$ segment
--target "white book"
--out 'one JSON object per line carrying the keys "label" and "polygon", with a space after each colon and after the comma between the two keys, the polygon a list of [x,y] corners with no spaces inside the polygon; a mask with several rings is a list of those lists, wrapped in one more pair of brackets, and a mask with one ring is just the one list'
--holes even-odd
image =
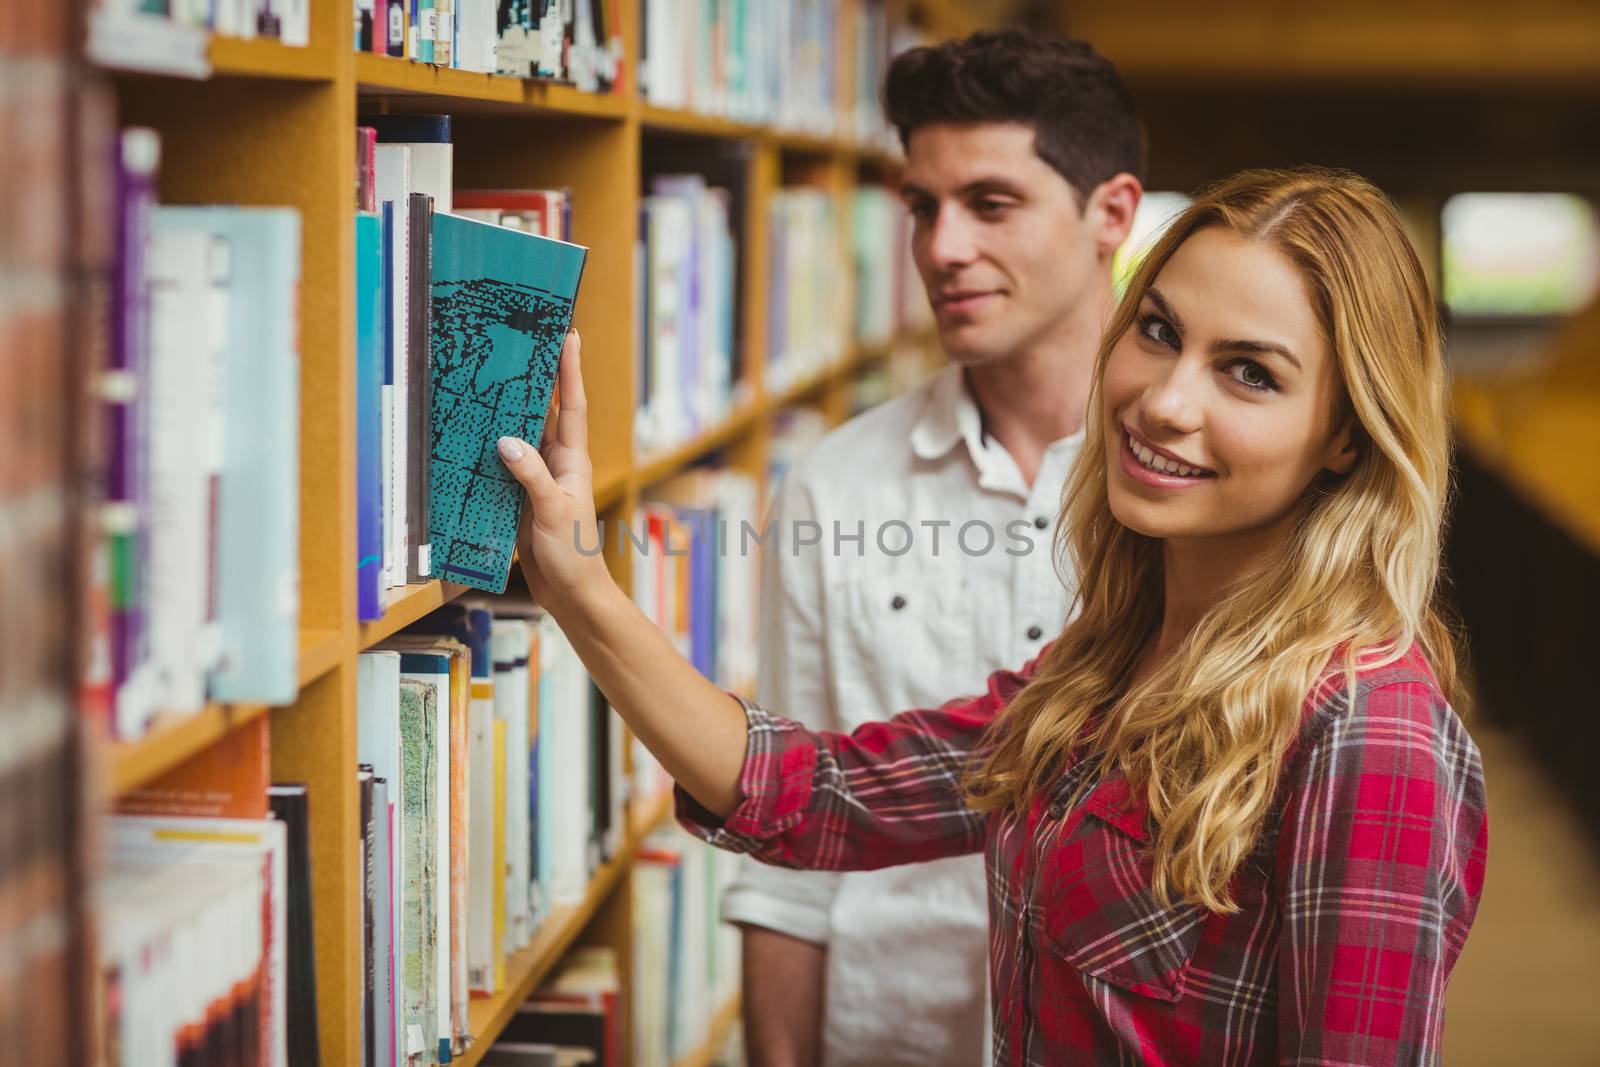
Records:
{"label": "white book", "polygon": [[392,343],[392,384],[384,385],[382,411],[388,431],[385,447],[389,458],[386,467],[389,475],[385,521],[386,539],[384,561],[392,586],[406,585],[407,566],[411,551],[408,530],[408,462],[409,316],[408,312],[411,168],[410,148],[404,145],[378,143],[375,152],[374,193],[379,203],[392,202],[391,271],[391,309],[388,328]]}
{"label": "white book", "polygon": [[211,282],[214,235],[204,230],[177,229],[163,225],[161,208],[154,210],[148,262],[151,306],[151,345],[149,430],[150,526],[148,618],[152,675],[151,697],[155,707],[176,712],[196,712],[204,705],[211,527],[208,504],[212,425],[210,402],[217,351],[216,308]]}
{"label": "white book", "polygon": [[[449,875],[451,871],[451,784],[450,677],[447,669],[441,673],[415,673],[405,670],[402,664],[401,678],[413,678],[433,686],[436,696],[436,714],[434,722],[434,754],[439,771],[435,780],[435,811],[438,816],[436,831],[436,869],[439,873],[435,906],[435,944],[439,947],[435,957],[435,1002],[437,1013],[437,1032],[441,1041],[453,1040],[452,1003],[454,985],[450,950],[452,922]],[[443,655],[443,653],[419,653],[429,655]]]}
{"label": "white book", "polygon": [[374,1063],[391,1067],[395,1062],[392,1023],[396,1009],[396,983],[393,931],[398,909],[394,905],[394,856],[391,845],[391,832],[397,820],[391,809],[391,796],[389,782],[375,774],[372,789],[373,815],[374,822],[372,866],[373,977],[374,987],[369,993],[373,1000],[374,1032]]}
{"label": "white book", "polygon": [[404,944],[403,908],[399,907],[400,887],[404,884],[403,851],[400,835],[400,809],[403,782],[399,700],[400,654],[391,650],[360,653],[357,666],[358,706],[358,762],[373,765],[375,777],[386,778],[388,811],[385,819],[391,879],[388,889],[388,936],[391,949],[387,963],[393,1033],[403,1033],[403,985],[401,948]]}
{"label": "white book", "polygon": [[494,889],[496,874],[494,867],[495,844],[493,738],[495,685],[492,681],[474,677],[468,735],[469,744],[468,773],[467,926],[466,947],[467,979],[470,989],[494,993]]}
{"label": "white book", "polygon": [[287,827],[275,819],[254,820],[199,817],[142,817],[117,815],[106,818],[106,838],[111,862],[175,864],[225,862],[228,857],[258,857],[268,863],[270,918],[267,967],[273,1016],[271,1026],[273,1067],[288,1067],[287,1042]]}
{"label": "white book", "polygon": [[493,699],[496,717],[505,722],[505,845],[506,915],[504,951],[510,953],[522,948],[533,936],[533,918],[529,890],[531,871],[529,809],[529,683],[527,662],[531,645],[531,634],[524,620],[495,618],[491,630],[491,652],[498,676],[506,681],[495,686]]}

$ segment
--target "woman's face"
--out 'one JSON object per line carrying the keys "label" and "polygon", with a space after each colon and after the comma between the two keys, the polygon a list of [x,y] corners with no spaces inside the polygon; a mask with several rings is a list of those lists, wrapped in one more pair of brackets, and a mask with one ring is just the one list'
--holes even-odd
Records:
{"label": "woman's face", "polygon": [[1172,542],[1274,536],[1312,480],[1324,469],[1344,473],[1356,459],[1347,434],[1335,424],[1341,387],[1331,348],[1319,325],[1299,269],[1268,243],[1247,240],[1222,227],[1208,227],[1190,236],[1162,268],[1137,311],[1133,326],[1116,342],[1105,368],[1103,388],[1110,507],[1118,520],[1135,531]]}

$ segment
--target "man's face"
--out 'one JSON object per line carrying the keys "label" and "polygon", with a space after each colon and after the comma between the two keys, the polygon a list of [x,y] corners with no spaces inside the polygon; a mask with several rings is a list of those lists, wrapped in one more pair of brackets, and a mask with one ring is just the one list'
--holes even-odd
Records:
{"label": "man's face", "polygon": [[1002,359],[1044,341],[1067,321],[1083,300],[1094,298],[1099,248],[1093,221],[1099,212],[1084,213],[1067,179],[1036,155],[1032,127],[1017,123],[941,123],[916,128],[910,135],[900,193],[913,217],[912,253],[927,290],[945,351],[957,364],[974,365]]}

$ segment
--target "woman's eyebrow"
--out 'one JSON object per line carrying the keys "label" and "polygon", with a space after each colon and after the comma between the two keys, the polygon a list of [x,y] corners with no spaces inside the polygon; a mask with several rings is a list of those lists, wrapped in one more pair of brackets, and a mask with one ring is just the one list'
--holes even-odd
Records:
{"label": "woman's eyebrow", "polygon": [[1159,289],[1152,285],[1146,290],[1146,295],[1179,332],[1183,332],[1184,328],[1181,318],[1172,308]]}
{"label": "woman's eyebrow", "polygon": [[1302,364],[1289,348],[1274,342],[1236,339],[1218,339],[1209,348],[1215,354],[1230,352],[1241,352],[1259,355],[1274,354],[1281,356],[1299,370],[1303,369]]}

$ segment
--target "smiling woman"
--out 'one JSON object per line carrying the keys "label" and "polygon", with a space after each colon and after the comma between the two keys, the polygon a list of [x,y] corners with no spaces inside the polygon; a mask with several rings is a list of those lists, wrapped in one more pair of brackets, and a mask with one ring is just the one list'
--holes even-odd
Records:
{"label": "smiling woman", "polygon": [[508,440],[501,454],[533,500],[521,558],[530,587],[560,622],[608,699],[679,782],[679,820],[709,841],[781,866],[865,870],[983,850],[988,870],[994,1051],[997,1064],[1139,1061],[1146,1064],[1438,1063],[1445,987],[1480,901],[1487,844],[1486,800],[1479,753],[1452,708],[1455,657],[1434,600],[1448,471],[1443,365],[1432,294],[1389,202],[1365,180],[1342,172],[1246,172],[1203,192],[1141,263],[1100,347],[1083,453],[1069,483],[1059,528],[1080,576],[1081,614],[1030,664],[991,675],[986,692],[836,734],[816,731],[718,691],[686,664],[594,560],[575,553],[571,531],[594,526],[583,397],[574,343],[563,364],[558,432],[542,453]]}

